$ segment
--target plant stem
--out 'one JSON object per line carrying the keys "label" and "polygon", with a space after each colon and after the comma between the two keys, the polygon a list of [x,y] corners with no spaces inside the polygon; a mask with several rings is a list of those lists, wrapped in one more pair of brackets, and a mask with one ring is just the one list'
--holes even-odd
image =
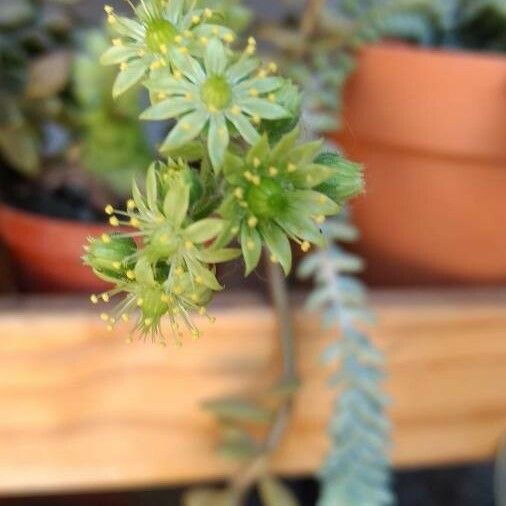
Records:
{"label": "plant stem", "polygon": [[[270,455],[278,446],[286,430],[292,414],[293,400],[290,396],[282,401],[276,412],[265,438],[260,447],[258,455],[245,466],[232,481],[230,485],[231,497],[231,506],[241,506],[248,491],[264,473]],[[296,359],[294,340],[293,324],[286,281],[280,266],[270,261],[268,254],[264,254],[267,270],[268,282],[272,301],[276,312],[279,329],[279,336],[282,359],[282,370],[281,381],[297,381]]]}

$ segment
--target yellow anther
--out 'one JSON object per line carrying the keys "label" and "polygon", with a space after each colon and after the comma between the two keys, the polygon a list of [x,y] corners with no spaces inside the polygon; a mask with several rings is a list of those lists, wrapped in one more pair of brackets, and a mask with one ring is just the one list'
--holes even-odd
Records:
{"label": "yellow anther", "polygon": [[197,302],[199,298],[197,294],[195,293],[194,292],[191,296],[191,299],[195,302]]}
{"label": "yellow anther", "polygon": [[277,168],[272,166],[270,167],[269,168],[269,174],[272,176],[276,176],[278,173],[279,172]]}
{"label": "yellow anther", "polygon": [[183,292],[183,290],[181,286],[177,285],[176,285],[173,290],[176,295],[181,295]]}
{"label": "yellow anther", "polygon": [[150,64],[150,69],[152,70],[156,70],[160,68],[161,66],[161,62],[158,60],[157,60]]}
{"label": "yellow anther", "polygon": [[116,261],[112,263],[113,267],[113,268],[117,270],[121,269],[121,262],[117,261]]}
{"label": "yellow anther", "polygon": [[300,246],[302,251],[304,252],[308,252],[311,246],[309,242],[307,241],[303,241]]}
{"label": "yellow anther", "polygon": [[270,62],[268,66],[270,72],[277,72],[278,68],[278,65],[274,62]]}
{"label": "yellow anther", "polygon": [[246,47],[246,54],[251,55],[255,54],[256,50],[256,46],[251,46],[253,45]]}
{"label": "yellow anther", "polygon": [[183,267],[178,266],[175,270],[175,274],[178,276],[182,276],[184,273],[183,269],[181,268]]}
{"label": "yellow anther", "polygon": [[268,95],[268,99],[270,102],[274,102],[276,101],[276,97],[275,94],[271,93]]}
{"label": "yellow anther", "polygon": [[249,37],[248,40],[248,45],[252,46],[256,46],[256,41],[254,37]]}
{"label": "yellow anther", "polygon": [[199,312],[199,314],[203,316],[204,315],[205,315],[207,311],[205,307],[201,306],[203,307],[200,307]]}
{"label": "yellow anther", "polygon": [[265,69],[261,69],[260,71],[259,69],[258,76],[260,78],[265,78],[267,75],[267,71]]}
{"label": "yellow anther", "polygon": [[187,122],[185,121],[181,123],[181,128],[185,131],[190,131],[191,129],[191,125]]}
{"label": "yellow anther", "polygon": [[255,243],[252,239],[248,239],[246,245],[248,250],[253,251],[255,248]]}
{"label": "yellow anther", "polygon": [[105,322],[109,320],[109,315],[106,313],[101,313],[100,318],[101,320]]}
{"label": "yellow anther", "polygon": [[178,44],[179,44],[183,41],[183,37],[181,35],[177,35],[174,39],[174,41]]}
{"label": "yellow anther", "polygon": [[257,157],[255,157],[253,161],[253,164],[255,168],[258,168],[261,164],[261,160]]}
{"label": "yellow anther", "polygon": [[129,320],[129,315],[127,313],[123,313],[121,316],[121,318],[124,322],[128,322]]}
{"label": "yellow anther", "polygon": [[196,276],[195,280],[197,284],[202,284],[203,282],[203,278],[200,276]]}
{"label": "yellow anther", "polygon": [[261,122],[261,117],[257,115],[254,115],[252,118],[253,123],[257,125],[259,125]]}
{"label": "yellow anther", "polygon": [[185,248],[189,250],[190,249],[192,249],[194,245],[193,244],[191,241],[186,241],[185,244]]}
{"label": "yellow anther", "polygon": [[185,30],[183,33],[183,35],[187,38],[192,38],[193,36],[193,32],[190,30]]}
{"label": "yellow anther", "polygon": [[142,307],[144,303],[144,300],[142,298],[138,298],[137,301],[137,306]]}
{"label": "yellow anther", "polygon": [[178,49],[181,54],[188,54],[188,48],[184,46],[180,46]]}
{"label": "yellow anther", "polygon": [[176,80],[180,80],[182,78],[182,74],[181,71],[177,70],[175,70],[173,74],[173,75]]}
{"label": "yellow anther", "polygon": [[287,167],[287,171],[290,173],[291,173],[297,170],[297,168],[295,164],[291,163],[289,163]]}
{"label": "yellow anther", "polygon": [[231,111],[234,115],[238,115],[242,112],[240,107],[238,105],[234,105],[231,110]]}
{"label": "yellow anther", "polygon": [[252,88],[249,90],[249,94],[254,97],[257,97],[259,94],[258,90],[256,88]]}
{"label": "yellow anther", "polygon": [[132,227],[137,228],[140,226],[140,222],[136,217],[132,217],[129,222]]}
{"label": "yellow anther", "polygon": [[104,7],[104,11],[108,14],[110,14],[114,12],[114,8],[113,7],[109,5],[105,5]]}
{"label": "yellow anther", "polygon": [[323,224],[325,221],[325,216],[323,215],[317,215],[315,219],[316,223],[321,224]]}
{"label": "yellow anther", "polygon": [[109,204],[109,205],[106,206],[104,210],[107,215],[112,215],[114,211],[114,210],[113,206]]}
{"label": "yellow anther", "polygon": [[135,201],[132,199],[128,199],[126,203],[127,210],[131,210],[135,209],[136,205],[135,206]]}
{"label": "yellow anther", "polygon": [[126,273],[127,278],[131,280],[134,280],[135,278],[135,272],[132,270],[128,270]]}
{"label": "yellow anther", "polygon": [[220,31],[218,27],[214,27],[212,30],[212,34],[217,37],[218,36],[219,36]]}
{"label": "yellow anther", "polygon": [[243,188],[238,187],[234,190],[234,194],[236,198],[241,199],[244,197],[244,192]]}
{"label": "yellow anther", "polygon": [[120,69],[121,71],[125,71],[128,67],[128,63],[126,62],[122,62],[120,65]]}
{"label": "yellow anther", "polygon": [[251,179],[254,185],[259,186],[261,181],[261,179],[258,175],[254,175]]}
{"label": "yellow anther", "polygon": [[227,33],[223,35],[223,40],[228,43],[230,43],[234,42],[235,38],[233,34],[231,33]]}
{"label": "yellow anther", "polygon": [[213,13],[211,9],[210,8],[206,8],[204,11],[204,16],[208,18],[211,18],[213,15]]}
{"label": "yellow anther", "polygon": [[107,244],[111,242],[111,239],[109,235],[105,233],[104,232],[101,236],[101,239],[104,244]]}
{"label": "yellow anther", "polygon": [[108,293],[103,293],[101,296],[102,300],[107,303],[110,301],[110,298]]}
{"label": "yellow anther", "polygon": [[160,52],[163,54],[167,54],[168,50],[167,45],[165,44],[160,44],[159,49],[160,47]]}
{"label": "yellow anther", "polygon": [[278,260],[276,256],[275,255],[271,255],[270,258],[271,262],[274,263],[278,263]]}
{"label": "yellow anther", "polygon": [[97,304],[98,302],[98,297],[94,294],[93,293],[90,297],[90,300],[93,304]]}
{"label": "yellow anther", "polygon": [[208,104],[208,110],[210,113],[214,113],[218,112],[218,110],[214,105],[210,104],[209,106]]}
{"label": "yellow anther", "polygon": [[255,228],[258,223],[258,219],[254,216],[250,216],[247,221],[247,223],[250,228]]}
{"label": "yellow anther", "polygon": [[201,19],[200,16],[194,15],[192,18],[192,22],[193,24],[197,24],[200,23]]}
{"label": "yellow anther", "polygon": [[144,325],[146,326],[150,326],[153,322],[152,318],[146,318],[144,321]]}
{"label": "yellow anther", "polygon": [[110,225],[114,227],[118,227],[120,224],[118,218],[115,216],[111,216],[109,220]]}
{"label": "yellow anther", "polygon": [[119,47],[122,46],[122,39],[118,38],[113,38],[112,41],[113,46]]}
{"label": "yellow anther", "polygon": [[202,45],[207,45],[209,41],[209,39],[207,37],[203,36],[201,37],[199,38],[201,39],[199,39]]}

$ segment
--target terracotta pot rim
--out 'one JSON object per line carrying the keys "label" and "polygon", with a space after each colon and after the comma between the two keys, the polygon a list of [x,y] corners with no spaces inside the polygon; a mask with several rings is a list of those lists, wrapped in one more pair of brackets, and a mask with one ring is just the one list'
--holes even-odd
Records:
{"label": "terracotta pot rim", "polygon": [[107,222],[91,221],[80,221],[76,219],[62,218],[41,214],[18,207],[7,203],[3,201],[0,201],[0,211],[4,210],[6,211],[24,218],[46,223],[51,223],[55,225],[76,227],[84,229],[95,228],[103,228],[108,226]]}
{"label": "terracotta pot rim", "polygon": [[394,52],[400,52],[418,54],[433,55],[438,56],[451,57],[457,60],[483,60],[494,61],[504,65],[505,59],[505,54],[497,52],[473,51],[464,49],[417,45],[402,41],[390,40],[386,40],[377,43],[367,44],[360,51],[365,51],[379,49],[388,50]]}

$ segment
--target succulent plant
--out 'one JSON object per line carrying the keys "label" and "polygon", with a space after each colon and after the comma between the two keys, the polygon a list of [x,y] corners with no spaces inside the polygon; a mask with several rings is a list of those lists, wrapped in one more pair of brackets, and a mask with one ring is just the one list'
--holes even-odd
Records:
{"label": "succulent plant", "polygon": [[0,66],[2,70],[0,78],[0,157],[10,166],[28,176],[34,176],[38,174],[41,164],[41,159],[45,154],[45,137],[47,125],[58,120],[63,110],[62,101],[62,93],[68,84],[71,62],[70,45],[72,24],[67,5],[62,2],[46,0],[0,0]]}

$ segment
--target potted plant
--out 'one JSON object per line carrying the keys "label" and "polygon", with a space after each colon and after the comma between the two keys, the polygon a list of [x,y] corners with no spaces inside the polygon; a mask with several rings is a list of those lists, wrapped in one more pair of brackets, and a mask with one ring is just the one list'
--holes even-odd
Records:
{"label": "potted plant", "polygon": [[[72,13],[68,5],[39,0],[23,0],[14,4],[10,1],[0,20],[2,61],[7,71],[2,76],[0,97],[4,105],[2,123],[0,127],[0,144],[2,204],[0,208],[0,233],[17,267],[20,287],[24,289],[86,291],[98,288],[97,280],[83,267],[79,257],[83,240],[88,236],[103,232],[108,228],[102,218],[104,202],[121,200],[126,192],[125,182],[135,170],[144,170],[149,154],[144,134],[135,119],[139,110],[139,89],[120,102],[113,102],[107,93],[114,75],[96,62],[105,42],[105,35],[95,32],[77,36],[72,33]],[[123,149],[117,148],[124,141]]]}
{"label": "potted plant", "polygon": [[378,33],[380,37],[412,39],[418,45],[388,42],[365,46],[360,52],[357,69],[346,86],[342,128],[336,137],[349,155],[367,166],[367,194],[354,204],[353,212],[362,234],[360,250],[366,257],[370,281],[384,284],[487,283],[497,284],[506,282],[506,237],[496,219],[505,213],[503,193],[506,189],[506,131],[504,82],[506,77],[505,49],[506,13],[504,1],[462,1],[426,2],[426,8],[413,9],[402,16],[395,9],[386,16]]}

